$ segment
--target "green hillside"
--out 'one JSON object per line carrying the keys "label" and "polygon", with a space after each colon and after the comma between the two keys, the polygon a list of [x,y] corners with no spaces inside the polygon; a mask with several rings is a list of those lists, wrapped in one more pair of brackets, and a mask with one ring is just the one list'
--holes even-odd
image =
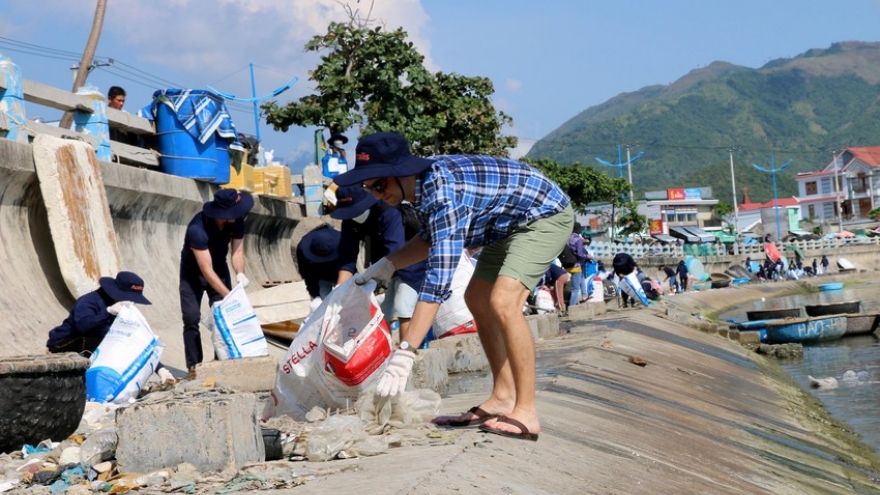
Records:
{"label": "green hillside", "polygon": [[732,196],[729,151],[733,149],[735,177],[739,197],[745,185],[753,201],[772,200],[772,181],[770,175],[753,169],[752,163],[770,169],[771,154],[778,168],[791,158],[792,164],[778,175],[779,196],[796,195],[796,184],[792,178],[796,173],[817,170],[829,163],[833,152],[847,146],[880,146],[880,43],[847,42],[834,44],[826,50],[814,49],[791,59],[774,60],[757,70],[720,62],[695,70],[668,86],[652,86],[617,96],[604,103],[585,110],[536,143],[527,158],[549,158],[564,164],[578,162],[596,167],[616,176],[619,170],[599,164],[594,157],[618,164],[618,145],[628,146],[632,157],[643,151],[644,155],[632,165],[633,182],[638,191],[683,187],[714,186],[716,197],[730,202]]}

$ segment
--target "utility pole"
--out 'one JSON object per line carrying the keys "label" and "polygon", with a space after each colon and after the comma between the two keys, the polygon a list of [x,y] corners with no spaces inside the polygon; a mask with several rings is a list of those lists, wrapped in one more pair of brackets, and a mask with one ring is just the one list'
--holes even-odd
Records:
{"label": "utility pole", "polygon": [[737,194],[735,182],[734,166],[733,153],[733,147],[729,151],[730,168],[732,185],[732,193],[734,216],[734,226],[735,242],[734,246],[738,247],[739,236],[738,223],[738,215]]}
{"label": "utility pole", "polygon": [[832,152],[834,164],[834,180],[835,202],[837,211],[838,223],[838,232],[843,231],[842,224],[842,202],[840,197],[839,176],[838,177],[839,172],[838,159],[836,150]]}
{"label": "utility pole", "polygon": [[[99,40],[106,11],[107,0],[97,0],[96,9],[90,34],[74,80],[72,92],[77,92],[80,87],[85,84]],[[58,127],[65,129],[69,129],[73,120],[73,114],[70,112],[65,112]]]}

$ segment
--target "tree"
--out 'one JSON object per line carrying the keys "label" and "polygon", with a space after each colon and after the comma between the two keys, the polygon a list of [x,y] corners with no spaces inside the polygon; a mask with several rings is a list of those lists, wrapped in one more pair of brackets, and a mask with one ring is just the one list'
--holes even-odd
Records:
{"label": "tree", "polygon": [[[577,162],[572,165],[566,166],[549,159],[524,160],[540,170],[563,189],[571,199],[574,209],[580,213],[587,213],[586,207],[589,203],[600,202],[610,202],[612,206],[610,222],[611,236],[615,234],[615,223],[625,226],[618,232],[624,236],[641,233],[647,225],[647,217],[638,213],[637,202],[630,202],[626,200],[630,187],[626,178],[621,177],[613,178],[605,172],[600,172],[591,167],[585,166]],[[620,216],[616,215],[617,210],[625,210]]]}
{"label": "tree", "polygon": [[262,105],[268,123],[277,130],[286,131],[291,125],[328,127],[332,132],[342,132],[357,125],[363,135],[383,131],[395,131],[408,138],[416,155],[447,154],[453,153],[507,155],[507,148],[516,147],[517,138],[500,136],[501,125],[513,123],[509,116],[495,110],[488,98],[495,92],[491,80],[481,77],[467,77],[456,74],[431,73],[423,67],[424,58],[407,39],[407,33],[401,29],[386,31],[380,27],[368,28],[370,19],[361,20],[349,11],[350,20],[347,24],[331,23],[326,34],[316,36],[306,44],[305,49],[314,52],[327,51],[317,68],[309,73],[309,78],[317,84],[316,93],[283,105],[272,101]]}
{"label": "tree", "polygon": [[715,212],[717,216],[722,218],[727,224],[727,228],[728,232],[732,234],[735,233],[735,224],[734,226],[735,219],[734,210],[733,206],[723,200],[719,200],[715,208]]}
{"label": "tree", "polygon": [[597,202],[611,202],[620,201],[619,205],[624,203],[623,197],[628,194],[629,186],[627,179],[621,177],[613,178],[606,173],[581,164],[577,162],[572,165],[561,165],[550,159],[531,160],[527,159],[524,161],[534,166],[561,187],[571,199],[574,209],[581,213],[585,213],[587,204]]}

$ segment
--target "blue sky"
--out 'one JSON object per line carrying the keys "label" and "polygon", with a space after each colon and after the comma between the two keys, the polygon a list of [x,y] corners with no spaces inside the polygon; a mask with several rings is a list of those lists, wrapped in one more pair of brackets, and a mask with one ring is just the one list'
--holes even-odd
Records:
{"label": "blue sky", "polygon": [[[495,85],[494,105],[513,117],[515,125],[503,131],[521,138],[516,155],[580,112],[619,94],[655,84],[669,84],[692,70],[720,60],[756,69],[775,58],[790,57],[840,41],[879,41],[880,0],[739,0],[735,1],[673,0],[659,1],[535,0],[374,0],[372,17],[390,28],[404,27],[432,70],[489,77]],[[258,95],[264,95],[298,76],[298,83],[277,98],[279,102],[294,100],[314,90],[307,73],[319,60],[301,49],[307,40],[324,31],[329,21],[346,21],[344,2],[325,0],[110,0],[97,54],[99,62],[115,59],[115,66],[94,69],[88,82],[104,92],[114,83],[128,91],[127,110],[132,112],[150,102],[153,91],[163,87],[215,88],[241,96],[251,96],[249,64],[254,63]],[[79,61],[91,27],[96,0],[0,0],[0,53],[15,61],[25,78],[69,90],[72,83],[71,65]],[[312,128],[276,132],[264,124],[260,127],[265,148],[275,150],[275,157],[298,171],[312,156]],[[239,130],[254,134],[253,108],[244,102],[229,105]],[[29,117],[57,118],[54,111],[31,104],[25,108]],[[360,0],[347,3],[365,12],[372,2]]]}

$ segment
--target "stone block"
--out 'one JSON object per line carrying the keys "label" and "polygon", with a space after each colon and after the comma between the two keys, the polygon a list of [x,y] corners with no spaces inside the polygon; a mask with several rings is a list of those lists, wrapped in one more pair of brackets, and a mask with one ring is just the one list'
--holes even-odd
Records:
{"label": "stone block", "polygon": [[439,393],[443,393],[447,389],[448,383],[448,373],[446,365],[447,359],[445,354],[440,350],[430,349],[419,350],[416,356],[409,384],[409,389],[418,389],[425,388],[433,390]]}
{"label": "stone block", "polygon": [[232,477],[244,464],[265,461],[265,450],[260,426],[256,412],[256,395],[249,393],[227,393],[216,390],[203,390],[173,395],[155,394],[159,396],[118,409],[116,417],[118,443],[116,454],[119,471],[145,473],[164,468],[173,468],[182,463],[190,463],[203,473],[219,473],[224,477]]}
{"label": "stone block", "polygon": [[756,331],[749,331],[747,332],[738,332],[739,342],[742,344],[760,344],[760,332]]}
{"label": "stone block", "polygon": [[433,352],[437,352],[445,358],[445,364],[447,372],[452,374],[457,373],[481,371],[488,369],[488,362],[477,333],[450,336],[429,342],[429,349]]}
{"label": "stone block", "polygon": [[590,319],[606,313],[606,303],[603,301],[588,301],[568,308],[570,318],[574,320]]}
{"label": "stone block", "polygon": [[278,368],[278,361],[273,356],[260,356],[226,360],[217,360],[201,363],[196,366],[196,372],[199,381],[214,379],[218,385],[241,392],[253,392],[272,391]]}
{"label": "stone block", "polygon": [[532,332],[533,340],[537,342],[537,340],[557,337],[559,333],[559,321],[556,313],[545,313],[545,314],[525,316]]}

